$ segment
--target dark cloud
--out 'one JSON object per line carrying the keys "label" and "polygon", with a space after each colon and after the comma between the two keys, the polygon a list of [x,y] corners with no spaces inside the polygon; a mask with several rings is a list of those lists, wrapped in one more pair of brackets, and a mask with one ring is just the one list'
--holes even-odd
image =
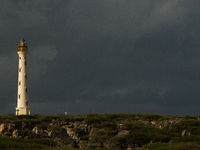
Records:
{"label": "dark cloud", "polygon": [[0,60],[0,71],[1,82],[0,91],[2,103],[0,113],[3,114],[14,113],[16,105],[17,89],[17,71],[18,65],[17,46],[21,38],[24,37],[29,47],[28,62],[28,70],[30,106],[33,114],[54,114],[63,113],[67,110],[71,114],[104,113],[152,113],[168,115],[198,115],[200,82],[199,24],[199,8],[200,2],[194,1],[163,0],[157,1],[152,0],[136,1],[95,1],[89,0],[83,1],[71,0],[45,0],[41,1],[23,0],[19,1],[13,0],[2,0],[0,8],[0,37],[1,41]]}

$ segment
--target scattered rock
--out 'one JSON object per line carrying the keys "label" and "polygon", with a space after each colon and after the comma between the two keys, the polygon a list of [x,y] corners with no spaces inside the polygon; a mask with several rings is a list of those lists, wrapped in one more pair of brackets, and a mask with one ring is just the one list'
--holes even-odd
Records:
{"label": "scattered rock", "polygon": [[6,131],[7,127],[7,125],[5,124],[1,124],[0,127],[0,133],[2,133]]}
{"label": "scattered rock", "polygon": [[17,130],[14,130],[12,134],[13,137],[18,137],[19,132],[18,128]]}
{"label": "scattered rock", "polygon": [[126,130],[121,130],[116,136],[116,137],[120,137],[126,135],[130,133],[130,131]]}
{"label": "scattered rock", "polygon": [[183,130],[181,134],[181,136],[187,136],[192,134],[188,131],[186,130]]}
{"label": "scattered rock", "polygon": [[151,121],[152,126],[153,125],[156,125],[156,121]]}
{"label": "scattered rock", "polygon": [[124,124],[117,124],[116,129],[118,131],[120,131],[122,129],[123,125]]}
{"label": "scattered rock", "polygon": [[39,132],[38,127],[35,127],[32,129],[32,133],[33,132],[36,134],[40,133]]}

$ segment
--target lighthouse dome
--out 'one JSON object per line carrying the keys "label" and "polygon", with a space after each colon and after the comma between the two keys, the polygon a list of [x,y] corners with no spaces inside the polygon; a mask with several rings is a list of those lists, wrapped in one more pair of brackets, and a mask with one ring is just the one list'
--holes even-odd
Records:
{"label": "lighthouse dome", "polygon": [[18,51],[27,52],[28,50],[28,48],[24,39],[23,37],[20,41],[20,44],[18,46]]}
{"label": "lighthouse dome", "polygon": [[22,43],[22,47],[25,43],[25,41],[23,37],[20,42],[21,45]]}

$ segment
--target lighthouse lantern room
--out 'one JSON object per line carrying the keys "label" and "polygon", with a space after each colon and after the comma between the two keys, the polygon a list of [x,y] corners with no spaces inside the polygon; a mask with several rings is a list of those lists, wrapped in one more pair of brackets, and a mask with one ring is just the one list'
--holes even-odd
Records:
{"label": "lighthouse lantern room", "polygon": [[18,91],[17,100],[16,115],[30,115],[30,110],[31,110],[29,106],[29,93],[28,84],[27,67],[27,60],[28,48],[25,42],[24,38],[22,38],[19,45],[18,46],[18,52],[17,52],[19,56],[19,60],[18,77]]}

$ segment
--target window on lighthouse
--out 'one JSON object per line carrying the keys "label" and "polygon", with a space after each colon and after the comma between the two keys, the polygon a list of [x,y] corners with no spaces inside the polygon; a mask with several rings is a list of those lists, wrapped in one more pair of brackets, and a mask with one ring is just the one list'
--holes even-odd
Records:
{"label": "window on lighthouse", "polygon": [[26,61],[24,63],[26,66]]}
{"label": "window on lighthouse", "polygon": [[27,79],[27,74],[25,74],[25,79]]}
{"label": "window on lighthouse", "polygon": [[19,87],[21,85],[21,81],[19,81]]}
{"label": "window on lighthouse", "polygon": [[19,72],[21,72],[21,68],[19,68]]}
{"label": "window on lighthouse", "polygon": [[19,94],[19,98],[20,100],[20,96]]}
{"label": "window on lighthouse", "polygon": [[28,92],[28,88],[26,86],[25,91]]}

